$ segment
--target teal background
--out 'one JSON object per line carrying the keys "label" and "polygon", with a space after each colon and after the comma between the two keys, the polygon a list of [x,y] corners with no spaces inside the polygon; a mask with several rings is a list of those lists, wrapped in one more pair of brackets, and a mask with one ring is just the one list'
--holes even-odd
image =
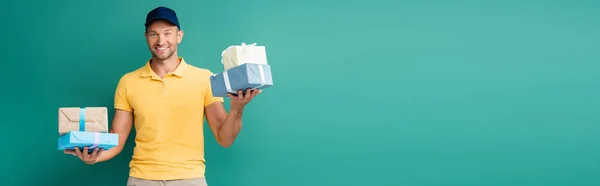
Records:
{"label": "teal background", "polygon": [[249,0],[205,1],[3,1],[0,7],[2,48],[0,68],[2,75],[2,144],[0,182],[7,186],[84,185],[88,186],[125,185],[132,153],[134,132],[121,154],[108,162],[90,166],[56,149],[58,106],[106,106],[112,109],[114,90],[121,75],[142,66],[150,56],[143,35],[143,23],[147,12],[158,5],[166,5],[177,11],[185,33],[179,53],[190,63],[216,72],[221,71],[220,54],[229,45],[254,42],[266,46],[275,86],[266,90],[248,106],[244,116],[244,127],[235,144],[229,149],[221,148],[205,129],[208,185],[215,186],[386,185],[419,186],[584,186],[600,185],[600,137],[599,133],[600,5],[597,1],[407,1],[308,0],[304,1]]}

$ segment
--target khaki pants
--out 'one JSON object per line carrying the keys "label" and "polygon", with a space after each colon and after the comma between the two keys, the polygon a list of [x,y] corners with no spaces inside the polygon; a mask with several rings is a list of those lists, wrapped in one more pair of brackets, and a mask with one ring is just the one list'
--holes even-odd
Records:
{"label": "khaki pants", "polygon": [[207,181],[203,178],[196,179],[174,180],[146,180],[138,178],[133,177],[129,177],[127,184],[127,186],[207,186]]}

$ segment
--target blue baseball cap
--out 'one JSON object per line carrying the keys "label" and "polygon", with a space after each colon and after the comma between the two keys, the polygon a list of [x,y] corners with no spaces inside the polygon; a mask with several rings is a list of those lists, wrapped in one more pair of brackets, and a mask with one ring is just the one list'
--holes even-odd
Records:
{"label": "blue baseball cap", "polygon": [[153,21],[160,20],[165,20],[170,22],[177,26],[180,30],[180,27],[178,19],[176,14],[175,11],[169,8],[162,6],[160,6],[152,10],[147,14],[145,26],[148,27]]}

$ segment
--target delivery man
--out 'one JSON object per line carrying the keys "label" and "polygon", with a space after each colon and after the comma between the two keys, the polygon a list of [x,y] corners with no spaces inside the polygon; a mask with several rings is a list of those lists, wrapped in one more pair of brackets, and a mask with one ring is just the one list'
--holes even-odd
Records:
{"label": "delivery man", "polygon": [[187,63],[182,57],[178,56],[178,45],[182,40],[184,33],[181,29],[176,13],[172,9],[164,7],[158,7],[147,13],[145,37],[152,57],[140,68],[125,74],[121,77],[116,88],[114,100],[115,111],[110,132],[120,135],[118,146],[109,150],[95,149],[89,153],[87,148],[70,150],[64,152],[76,156],[89,165],[109,160],[120,153],[134,125],[136,129],[135,146],[130,166],[128,185],[144,186],[157,185],[175,186],[180,185],[189,185],[206,186],[205,171],[203,124],[205,115],[211,131],[219,144],[226,148],[232,145],[242,127],[242,114],[246,105],[259,94],[260,90],[246,90],[244,95],[240,89],[236,95],[229,93],[230,103],[230,110],[227,114],[221,97],[213,97],[209,77],[214,74],[209,70],[196,67]]}

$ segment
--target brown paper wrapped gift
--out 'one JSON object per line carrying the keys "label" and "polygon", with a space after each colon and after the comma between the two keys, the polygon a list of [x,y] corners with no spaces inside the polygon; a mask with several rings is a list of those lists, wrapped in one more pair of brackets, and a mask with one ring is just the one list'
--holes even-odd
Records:
{"label": "brown paper wrapped gift", "polygon": [[[108,112],[106,107],[66,107],[62,108],[59,108],[59,134],[62,135],[68,132],[73,131],[99,132],[108,132]],[[85,125],[83,131],[79,128],[81,124]],[[84,123],[80,123],[81,120]],[[81,119],[83,116],[83,120]],[[83,115],[80,114],[83,113]]]}

